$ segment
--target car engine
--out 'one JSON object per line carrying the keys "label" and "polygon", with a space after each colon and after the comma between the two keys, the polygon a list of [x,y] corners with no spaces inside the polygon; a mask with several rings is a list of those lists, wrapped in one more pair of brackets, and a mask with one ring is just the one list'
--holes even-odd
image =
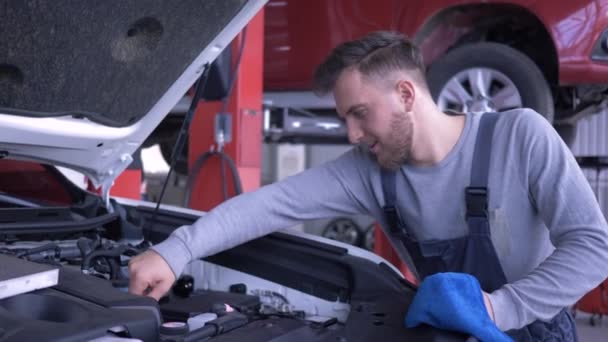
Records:
{"label": "car engine", "polygon": [[393,269],[372,253],[338,243],[291,232],[277,232],[211,256],[190,262],[165,297],[158,301],[146,296],[134,295],[128,292],[129,280],[128,265],[130,258],[143,252],[163,240],[177,227],[194,222],[201,213],[176,208],[156,210],[154,205],[145,202],[113,203],[114,211],[110,213],[98,206],[99,199],[84,199],[81,204],[65,208],[43,208],[29,204],[24,208],[14,208],[15,201],[6,202],[5,221],[0,223],[0,253],[37,263],[53,265],[59,269],[58,285],[0,299],[0,341],[227,341],[367,341],[372,340],[395,341],[464,341],[466,336],[422,326],[412,329],[404,329],[403,319],[416,289]]}
{"label": "car engine", "polygon": [[[34,262],[60,266],[60,280],[58,286],[0,300],[0,322],[9,320],[11,316],[20,318],[12,327],[1,327],[0,336],[9,340],[39,339],[41,331],[46,331],[43,339],[56,340],[68,339],[101,341],[112,338],[171,341],[175,340],[192,341],[214,337],[258,321],[275,322],[267,326],[282,330],[280,320],[292,320],[320,328],[346,321],[351,306],[345,303],[327,301],[260,278],[201,260],[196,261],[189,265],[184,275],[174,285],[170,293],[157,303],[149,298],[128,294],[128,260],[150,247],[151,243],[145,240],[140,242],[117,241],[103,237],[101,233],[89,233],[76,239],[4,242],[0,244],[0,252]],[[52,329],[52,325],[60,325],[62,329]]]}

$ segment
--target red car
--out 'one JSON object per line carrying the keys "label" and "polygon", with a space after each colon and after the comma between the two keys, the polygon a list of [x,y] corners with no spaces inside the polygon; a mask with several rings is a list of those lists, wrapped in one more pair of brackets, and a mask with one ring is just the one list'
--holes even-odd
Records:
{"label": "red car", "polygon": [[320,100],[310,93],[311,77],[315,67],[337,44],[375,30],[398,30],[412,38],[420,45],[428,68],[428,81],[433,95],[442,109],[471,112],[508,109],[519,107],[531,107],[553,122],[566,141],[572,141],[576,120],[584,115],[596,112],[605,107],[608,84],[608,0],[583,0],[561,1],[538,0],[486,1],[473,0],[451,1],[439,0],[417,1],[385,0],[271,0],[265,7],[265,67],[264,74],[265,100],[275,106],[302,108],[312,111],[333,106],[330,99]]}

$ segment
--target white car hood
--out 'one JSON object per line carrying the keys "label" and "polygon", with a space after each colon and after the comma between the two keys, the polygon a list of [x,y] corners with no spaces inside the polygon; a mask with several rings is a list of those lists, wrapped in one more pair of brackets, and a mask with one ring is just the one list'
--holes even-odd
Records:
{"label": "white car hood", "polygon": [[0,98],[0,157],[36,161],[70,168],[86,174],[95,185],[109,185],[132,161],[131,155],[136,151],[200,76],[206,64],[214,60],[265,4],[266,0],[196,0],[173,2],[158,1],[130,2],[105,0],[96,4],[75,1],[51,2],[0,0],[0,47]]}

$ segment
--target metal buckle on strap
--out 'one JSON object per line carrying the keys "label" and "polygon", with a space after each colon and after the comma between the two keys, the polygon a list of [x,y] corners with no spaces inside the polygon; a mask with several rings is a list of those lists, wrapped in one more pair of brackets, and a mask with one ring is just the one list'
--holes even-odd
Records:
{"label": "metal buckle on strap", "polygon": [[466,210],[467,209],[466,217],[480,217],[487,218],[488,202],[488,191],[486,187],[467,187],[465,190]]}

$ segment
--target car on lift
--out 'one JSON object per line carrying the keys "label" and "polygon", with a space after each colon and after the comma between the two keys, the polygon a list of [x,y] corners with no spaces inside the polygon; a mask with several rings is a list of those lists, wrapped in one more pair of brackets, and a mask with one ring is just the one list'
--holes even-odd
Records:
{"label": "car on lift", "polygon": [[[264,83],[265,99],[274,114],[266,135],[272,141],[306,141],[306,137],[327,136],[333,141],[340,128],[311,123],[304,126],[300,123],[312,114],[318,114],[320,122],[328,122],[333,114],[334,104],[331,98],[319,99],[310,92],[313,70],[335,45],[375,30],[394,30],[404,33],[420,46],[425,61],[430,91],[441,109],[460,112],[502,111],[522,107],[532,108],[551,121],[567,143],[573,143],[577,120],[607,107],[608,82],[608,0],[547,1],[539,0],[456,0],[405,1],[393,0],[270,0],[266,6],[265,17]],[[317,134],[310,134],[311,127],[316,127]],[[302,119],[302,110],[310,115]],[[294,112],[290,120],[285,112]]]}
{"label": "car on lift", "polygon": [[[288,232],[276,233],[208,257],[191,261],[168,295],[159,301],[128,293],[128,259],[166,238],[177,227],[193,223],[203,212],[140,201],[110,197],[111,184],[133,160],[132,156],[197,79],[207,80],[210,64],[264,5],[264,0],[150,1],[53,2],[1,0],[0,5],[0,45],[6,47],[0,54],[0,251],[7,264],[18,258],[31,263],[43,263],[59,269],[57,285],[7,297],[0,285],[0,340],[5,341],[201,341],[353,341],[357,340],[410,341],[464,341],[467,336],[423,326],[407,330],[402,321],[416,291],[391,264],[367,251],[302,233]],[[88,191],[72,183],[58,167],[84,174],[100,191]],[[2,279],[11,278],[10,265],[2,264]],[[204,318],[215,315],[201,328]],[[236,310],[228,313],[225,304]]]}

